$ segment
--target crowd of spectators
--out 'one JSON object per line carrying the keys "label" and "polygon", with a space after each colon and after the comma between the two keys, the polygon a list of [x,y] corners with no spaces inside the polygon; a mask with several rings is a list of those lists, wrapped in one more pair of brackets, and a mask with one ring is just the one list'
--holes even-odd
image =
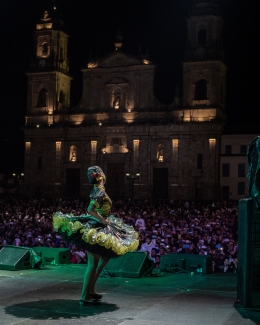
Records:
{"label": "crowd of spectators", "polygon": [[[120,200],[114,202],[113,214],[122,219],[126,224],[134,226],[139,235],[140,246],[139,250],[148,252],[150,258],[154,260],[156,268],[160,268],[160,258],[167,254],[189,254],[212,255],[213,260],[212,267],[212,272],[236,272],[238,247],[237,243],[238,231],[238,209],[237,202],[224,201],[210,202],[161,201],[126,201]],[[46,246],[53,248],[69,248],[71,253],[71,263],[87,263],[87,252],[74,245],[68,246],[66,244],[52,226],[52,217],[55,212],[71,213],[75,215],[86,214],[87,200],[71,199],[34,199],[2,198],[0,202],[0,249],[5,245],[12,245],[28,247]]]}
{"label": "crowd of spectators", "polygon": [[63,248],[70,248],[71,262],[74,263],[87,263],[87,253],[74,245],[67,246],[66,244],[52,226],[52,216],[57,211],[61,211],[65,213],[81,214],[85,214],[86,201],[80,200],[58,200],[32,199],[34,198],[24,199],[9,198],[7,199],[0,199],[0,249],[5,245],[11,245],[27,247],[38,247]]}

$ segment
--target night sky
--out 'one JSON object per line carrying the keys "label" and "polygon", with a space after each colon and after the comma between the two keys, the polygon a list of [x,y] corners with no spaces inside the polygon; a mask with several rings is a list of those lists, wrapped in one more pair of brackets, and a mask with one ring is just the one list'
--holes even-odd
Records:
{"label": "night sky", "polygon": [[[85,65],[90,57],[100,57],[114,50],[114,43],[119,27],[123,36],[123,51],[137,56],[139,51],[148,52],[150,60],[157,66],[154,92],[157,98],[165,104],[170,103],[173,99],[176,84],[182,85],[182,71],[180,61],[183,59],[187,32],[185,19],[194,0],[92,0],[56,0],[57,13],[61,14],[70,37],[68,50],[70,63],[70,73],[73,77],[71,92],[71,106],[76,106],[81,97],[82,88],[81,79],[81,67]],[[2,154],[0,158],[0,173],[21,172],[23,168],[23,133],[24,117],[26,110],[27,78],[25,74],[29,67],[30,61],[33,55],[33,35],[36,23],[43,15],[44,10],[51,12],[53,0],[1,0],[0,4],[2,20],[1,32],[1,76],[0,137],[2,149]],[[255,55],[258,41],[259,19],[256,7],[257,0],[218,0],[220,12],[224,20],[224,38],[225,60],[227,67],[227,121],[229,126],[251,124],[260,125],[256,115],[258,108],[256,100],[257,96],[256,64]]]}

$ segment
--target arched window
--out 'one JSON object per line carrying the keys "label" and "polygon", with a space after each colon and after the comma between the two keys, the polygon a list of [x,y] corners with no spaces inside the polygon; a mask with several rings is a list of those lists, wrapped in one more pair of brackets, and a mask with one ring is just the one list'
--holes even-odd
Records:
{"label": "arched window", "polygon": [[207,83],[205,79],[202,79],[198,81],[195,86],[195,100],[206,100],[207,98]]}
{"label": "arched window", "polygon": [[46,107],[47,105],[47,90],[44,88],[43,87],[39,93],[37,105],[37,107]]}
{"label": "arched window", "polygon": [[164,160],[164,146],[163,144],[159,144],[157,147],[157,159],[159,162],[163,162]]}
{"label": "arched window", "polygon": [[70,152],[69,159],[71,162],[76,162],[77,160],[77,147],[75,146],[71,146],[70,148]]}
{"label": "arched window", "polygon": [[64,104],[65,99],[65,95],[63,91],[60,91],[59,98],[59,103]]}
{"label": "arched window", "polygon": [[199,29],[198,36],[198,44],[199,44],[201,45],[206,43],[207,41],[207,36],[206,31],[205,29],[201,29],[200,31]]}
{"label": "arched window", "polygon": [[42,56],[47,56],[48,54],[48,44],[45,40],[42,44]]}

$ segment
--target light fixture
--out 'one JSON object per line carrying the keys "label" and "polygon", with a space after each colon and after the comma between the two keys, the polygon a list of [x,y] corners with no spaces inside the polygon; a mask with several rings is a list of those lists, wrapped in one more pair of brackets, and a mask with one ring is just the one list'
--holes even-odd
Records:
{"label": "light fixture", "polygon": [[140,173],[139,172],[135,174],[126,173],[127,180],[131,181],[131,199],[135,198],[134,197],[134,184],[135,180],[139,180]]}
{"label": "light fixture", "polygon": [[140,175],[139,171],[138,173],[134,174],[126,173],[127,179],[129,180],[133,180],[131,181],[139,179]]}

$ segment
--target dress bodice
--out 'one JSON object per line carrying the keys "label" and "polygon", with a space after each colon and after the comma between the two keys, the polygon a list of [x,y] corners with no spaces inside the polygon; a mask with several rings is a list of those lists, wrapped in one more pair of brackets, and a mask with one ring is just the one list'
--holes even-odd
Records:
{"label": "dress bodice", "polygon": [[103,223],[92,216],[83,214],[79,216],[75,216],[72,214],[64,214],[59,211],[54,214],[53,219],[53,226],[55,230],[59,232],[63,239],[68,243],[81,247],[89,252],[110,258],[125,254],[125,253],[134,251],[139,247],[138,234],[133,227],[125,224],[123,222],[120,218],[117,218],[110,214],[112,203],[103,186],[95,185],[90,194],[90,202],[101,215],[104,218],[109,218],[109,224]]}
{"label": "dress bodice", "polygon": [[104,217],[106,218],[110,216],[111,206],[112,206],[112,202],[111,200],[106,192],[104,187],[99,185],[95,185],[90,194],[90,203],[91,203],[95,206],[97,211]]}

